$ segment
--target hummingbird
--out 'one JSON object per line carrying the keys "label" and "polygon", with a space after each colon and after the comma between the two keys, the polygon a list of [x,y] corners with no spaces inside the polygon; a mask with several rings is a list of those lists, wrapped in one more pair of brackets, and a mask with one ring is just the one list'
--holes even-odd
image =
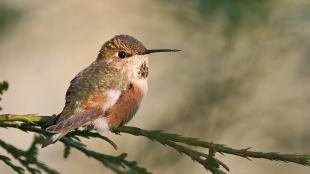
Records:
{"label": "hummingbird", "polygon": [[125,124],[130,121],[137,111],[142,100],[148,92],[148,55],[152,53],[165,52],[176,52],[181,50],[173,49],[148,49],[139,41],[133,37],[128,35],[117,35],[103,44],[96,59],[86,68],[80,72],[71,80],[70,85],[66,93],[65,101],[65,105],[62,111],[47,123],[44,129],[53,135],[49,136],[41,147],[45,147],[56,142],[71,131],[80,127],[92,127],[101,134],[107,131]]}

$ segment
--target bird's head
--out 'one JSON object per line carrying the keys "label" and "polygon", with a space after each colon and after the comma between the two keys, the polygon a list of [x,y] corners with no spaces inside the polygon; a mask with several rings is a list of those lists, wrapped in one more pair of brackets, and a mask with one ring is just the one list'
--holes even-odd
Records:
{"label": "bird's head", "polygon": [[[152,53],[163,52],[174,52],[179,51],[181,50],[171,49],[148,49],[139,41],[133,37],[128,35],[117,35],[105,43],[104,44],[101,49],[99,53],[98,58],[100,60],[104,60],[106,63],[117,66],[123,66],[134,59],[148,59],[147,55]],[[134,62],[138,62],[140,61],[136,61]]]}

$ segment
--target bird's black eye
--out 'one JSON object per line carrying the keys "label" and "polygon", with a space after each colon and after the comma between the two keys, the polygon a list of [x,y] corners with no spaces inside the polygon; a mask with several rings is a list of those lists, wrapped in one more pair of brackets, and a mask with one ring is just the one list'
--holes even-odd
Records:
{"label": "bird's black eye", "polygon": [[118,53],[118,57],[122,59],[126,57],[126,52],[122,51],[119,51]]}

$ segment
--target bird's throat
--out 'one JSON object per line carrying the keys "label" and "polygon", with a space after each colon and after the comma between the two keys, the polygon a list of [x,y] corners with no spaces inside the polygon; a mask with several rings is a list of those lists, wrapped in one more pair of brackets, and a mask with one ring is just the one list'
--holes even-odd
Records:
{"label": "bird's throat", "polygon": [[144,96],[147,92],[148,87],[147,83],[148,73],[148,57],[145,55],[136,55],[134,56],[129,58],[124,65],[123,73],[127,78],[129,82],[134,84],[138,86],[144,94]]}

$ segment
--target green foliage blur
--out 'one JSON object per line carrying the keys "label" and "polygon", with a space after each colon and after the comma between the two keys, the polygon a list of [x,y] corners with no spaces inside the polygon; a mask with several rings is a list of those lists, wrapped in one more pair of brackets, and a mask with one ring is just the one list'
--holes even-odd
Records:
{"label": "green foliage blur", "polygon": [[[0,96],[3,94],[4,91],[8,90],[9,85],[8,82],[4,81],[2,82],[0,82]],[[0,112],[2,108],[0,106]],[[1,97],[0,97],[0,101],[1,101]]]}
{"label": "green foliage blur", "polygon": [[13,27],[14,23],[16,23],[19,18],[21,17],[21,13],[18,11],[10,7],[10,6],[3,2],[0,2],[0,37],[7,29],[8,31],[10,27]]}

